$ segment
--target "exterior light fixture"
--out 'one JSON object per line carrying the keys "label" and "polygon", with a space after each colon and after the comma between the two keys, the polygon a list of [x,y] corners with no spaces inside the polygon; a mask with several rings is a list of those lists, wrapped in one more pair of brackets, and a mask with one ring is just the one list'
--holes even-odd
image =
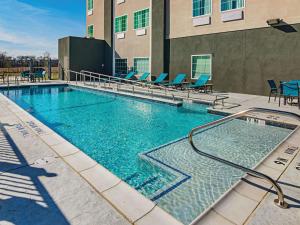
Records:
{"label": "exterior light fixture", "polygon": [[277,18],[275,19],[271,19],[267,20],[267,24],[270,26],[274,26],[279,25],[282,21],[282,19]]}

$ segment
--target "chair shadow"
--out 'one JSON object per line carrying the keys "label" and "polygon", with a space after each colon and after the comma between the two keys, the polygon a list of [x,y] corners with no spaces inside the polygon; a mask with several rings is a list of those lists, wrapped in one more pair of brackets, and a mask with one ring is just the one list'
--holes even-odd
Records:
{"label": "chair shadow", "polygon": [[8,133],[5,127],[10,125],[0,123],[0,222],[6,222],[18,225],[40,225],[44,224],[67,225],[69,223],[41,181],[39,177],[56,177],[58,174],[47,172],[45,169],[37,167],[28,163],[20,151],[20,150]]}

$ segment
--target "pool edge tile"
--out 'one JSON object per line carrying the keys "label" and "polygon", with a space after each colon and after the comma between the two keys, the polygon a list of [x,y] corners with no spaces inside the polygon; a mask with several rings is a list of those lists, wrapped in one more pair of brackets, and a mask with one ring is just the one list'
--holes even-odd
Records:
{"label": "pool edge tile", "polygon": [[218,204],[213,207],[214,212],[215,211],[222,216],[230,221],[231,221],[236,224],[243,224],[252,213],[255,209],[259,203],[259,202],[253,200],[240,194],[233,190],[231,190]]}
{"label": "pool edge tile", "polygon": [[89,169],[85,170],[80,173],[82,177],[94,187],[97,191],[101,193],[115,186],[119,183],[121,182],[121,180],[99,164],[96,165],[96,166]]}
{"label": "pool edge tile", "polygon": [[182,223],[177,220],[172,216],[157,206],[155,206],[153,210],[152,210],[147,214],[133,224],[136,225],[154,225],[152,224],[159,225],[183,225],[183,223]]}
{"label": "pool edge tile", "polygon": [[119,184],[106,191],[102,192],[103,196],[113,205],[132,223],[140,219],[150,212],[155,207],[155,203],[145,197],[126,183],[122,181]]}
{"label": "pool edge tile", "polygon": [[59,156],[64,157],[74,154],[81,151],[80,149],[79,149],[69,142],[66,141],[55,145],[53,145],[51,147]]}
{"label": "pool edge tile", "polygon": [[83,171],[91,168],[97,165],[98,163],[92,159],[84,153],[80,151],[76,153],[68,156],[63,157],[63,158],[73,169],[79,173]]}
{"label": "pool edge tile", "polygon": [[200,220],[192,224],[195,225],[236,225],[222,216],[220,215],[212,209],[210,209]]}

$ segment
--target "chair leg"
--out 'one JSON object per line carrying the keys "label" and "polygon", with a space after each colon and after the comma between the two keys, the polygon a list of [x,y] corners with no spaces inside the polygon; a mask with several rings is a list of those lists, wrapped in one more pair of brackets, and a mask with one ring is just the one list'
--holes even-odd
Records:
{"label": "chair leg", "polygon": [[274,102],[276,102],[277,97],[277,93],[275,93],[275,97]]}
{"label": "chair leg", "polygon": [[268,103],[270,103],[271,94],[272,92],[270,90]]}
{"label": "chair leg", "polygon": [[281,93],[279,96],[279,108],[281,105]]}

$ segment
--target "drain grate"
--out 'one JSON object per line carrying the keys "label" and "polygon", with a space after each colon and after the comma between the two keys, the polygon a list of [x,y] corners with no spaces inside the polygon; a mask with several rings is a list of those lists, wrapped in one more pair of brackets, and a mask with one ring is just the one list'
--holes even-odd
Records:
{"label": "drain grate", "polygon": [[33,165],[39,167],[45,166],[46,165],[55,161],[55,157],[45,157],[40,159],[39,159],[34,162]]}

